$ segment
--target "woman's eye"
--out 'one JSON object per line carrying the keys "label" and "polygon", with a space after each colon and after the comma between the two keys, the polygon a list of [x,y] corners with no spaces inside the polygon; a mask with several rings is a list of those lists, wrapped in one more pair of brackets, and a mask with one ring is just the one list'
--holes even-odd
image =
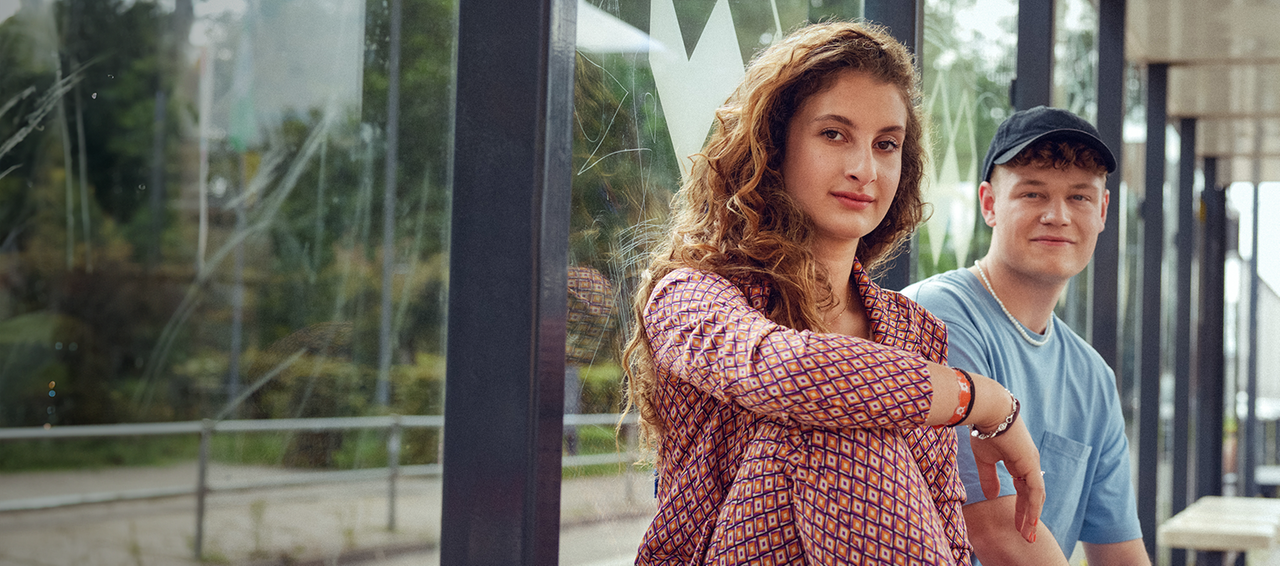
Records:
{"label": "woman's eye", "polygon": [[876,143],[877,148],[884,151],[891,151],[896,149],[899,147],[899,143],[895,140],[883,140]]}
{"label": "woman's eye", "polygon": [[839,131],[835,130],[828,129],[823,131],[822,134],[825,137],[830,140],[837,141],[844,139],[844,137]]}

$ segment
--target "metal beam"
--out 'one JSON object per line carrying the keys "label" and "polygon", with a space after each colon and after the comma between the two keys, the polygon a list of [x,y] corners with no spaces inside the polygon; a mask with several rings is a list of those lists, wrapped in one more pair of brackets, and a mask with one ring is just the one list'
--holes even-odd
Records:
{"label": "metal beam", "polygon": [[1016,110],[1023,110],[1042,105],[1051,106],[1055,10],[1053,0],[1019,0],[1017,31],[1017,50],[1016,79],[1012,86],[1011,101]]}
{"label": "metal beam", "polygon": [[1200,300],[1197,356],[1198,360],[1198,380],[1194,402],[1195,428],[1195,454],[1196,498],[1222,494],[1222,444],[1225,381],[1224,324],[1225,294],[1225,273],[1227,226],[1225,189],[1217,185],[1217,158],[1205,157],[1204,162],[1204,188],[1202,199],[1205,215],[1203,239],[1203,255],[1200,265]]}
{"label": "metal beam", "polygon": [[[1162,334],[1161,329],[1162,274],[1164,239],[1164,201],[1167,89],[1168,65],[1156,64],[1147,67],[1145,191],[1142,205],[1143,235],[1140,356],[1138,470],[1155,470],[1158,466],[1158,445]],[[1137,476],[1138,513],[1148,555],[1155,556],[1156,501],[1158,493],[1156,474],[1144,473]]]}
{"label": "metal beam", "polygon": [[567,249],[571,176],[571,129],[576,0],[461,0],[459,5],[448,316],[447,381],[445,403],[441,560],[442,565],[555,565],[558,559],[567,287]]}
{"label": "metal beam", "polygon": [[[924,13],[923,0],[865,0],[863,14],[865,19],[886,26],[893,37],[911,49],[917,55],[917,70],[921,63],[924,27],[923,18]],[[901,290],[911,283],[917,256],[916,237],[913,233],[909,241],[901,243],[907,248],[874,278],[881,287],[895,290]]]}
{"label": "metal beam", "polygon": [[891,35],[909,48],[918,56],[922,53],[924,24],[923,23],[923,0],[865,0],[863,8],[863,15],[865,19],[887,27]]}
{"label": "metal beam", "polygon": [[1261,448],[1258,430],[1257,410],[1258,382],[1257,350],[1258,346],[1258,316],[1259,282],[1258,275],[1260,190],[1259,186],[1261,181],[1260,168],[1255,159],[1255,171],[1252,194],[1251,251],[1248,274],[1249,295],[1247,319],[1247,333],[1246,386],[1248,415],[1238,441],[1242,462],[1240,484],[1244,494],[1251,497],[1260,495],[1255,476],[1258,452]]}
{"label": "metal beam", "polygon": [[[1201,259],[1200,308],[1197,355],[1198,359],[1198,380],[1194,402],[1195,428],[1195,454],[1196,498],[1222,494],[1223,419],[1224,409],[1225,365],[1224,346],[1225,273],[1227,226],[1225,189],[1217,185],[1217,158],[1205,157],[1204,162],[1204,189],[1202,193],[1205,221],[1203,237],[1203,255]],[[1221,557],[1212,553],[1199,553],[1197,564],[1221,562]]]}
{"label": "metal beam", "polygon": [[[1171,459],[1172,475],[1170,516],[1186,509],[1190,485],[1188,480],[1191,367],[1191,336],[1192,266],[1195,254],[1194,225],[1194,177],[1196,165],[1196,119],[1185,118],[1179,121],[1180,146],[1178,184],[1176,249],[1178,253],[1175,280],[1176,295],[1174,329],[1174,410],[1172,422]],[[1185,549],[1174,549],[1171,553],[1171,565],[1185,565]]]}
{"label": "metal beam", "polygon": [[[1118,159],[1117,171],[1108,176],[1107,187],[1111,197],[1106,216],[1106,229],[1099,235],[1093,259],[1091,296],[1092,300],[1090,342],[1106,363],[1116,372],[1117,380],[1123,379],[1119,355],[1119,277],[1121,228],[1119,214],[1121,195],[1120,183],[1123,177],[1123,159]],[[1121,157],[1123,148],[1124,91],[1125,77],[1125,0],[1101,0],[1099,6],[1097,105],[1097,128],[1104,143]]]}

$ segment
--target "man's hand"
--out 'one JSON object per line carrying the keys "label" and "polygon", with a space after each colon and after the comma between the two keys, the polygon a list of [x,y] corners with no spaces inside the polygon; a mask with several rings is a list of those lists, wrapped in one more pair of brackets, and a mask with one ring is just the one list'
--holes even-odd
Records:
{"label": "man's hand", "polygon": [[1046,494],[1039,454],[1023,422],[1018,418],[1001,435],[985,440],[971,439],[970,443],[985,498],[990,499],[998,498],[1000,486],[996,464],[1001,460],[1014,479],[1014,486],[1017,491],[1016,502],[1011,518],[1015,530],[1028,542],[1034,543],[1037,538],[1037,527]]}

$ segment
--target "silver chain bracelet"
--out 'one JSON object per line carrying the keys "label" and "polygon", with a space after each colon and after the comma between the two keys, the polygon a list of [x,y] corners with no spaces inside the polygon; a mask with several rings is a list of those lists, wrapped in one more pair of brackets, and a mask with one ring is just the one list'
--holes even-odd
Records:
{"label": "silver chain bracelet", "polygon": [[978,430],[976,426],[971,426],[971,437],[981,440],[991,439],[1000,435],[1007,431],[1009,427],[1018,417],[1020,410],[1020,404],[1017,398],[1010,393],[1010,397],[1012,401],[1012,411],[994,430],[989,433],[983,433]]}

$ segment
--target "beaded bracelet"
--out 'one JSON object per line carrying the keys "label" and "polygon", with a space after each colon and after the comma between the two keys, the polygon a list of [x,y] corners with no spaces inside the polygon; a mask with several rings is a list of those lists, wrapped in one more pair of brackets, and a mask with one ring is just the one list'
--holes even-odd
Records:
{"label": "beaded bracelet", "polygon": [[971,437],[981,440],[984,440],[996,437],[1007,431],[1009,427],[1018,417],[1020,410],[1020,404],[1017,398],[1010,393],[1010,397],[1012,401],[1012,411],[994,430],[989,433],[983,433],[978,430],[976,426],[971,426]]}
{"label": "beaded bracelet", "polygon": [[952,427],[956,426],[965,420],[969,415],[972,409],[973,403],[973,384],[972,379],[967,373],[957,368],[952,368],[957,378],[958,392],[958,403],[950,419],[941,426]]}

